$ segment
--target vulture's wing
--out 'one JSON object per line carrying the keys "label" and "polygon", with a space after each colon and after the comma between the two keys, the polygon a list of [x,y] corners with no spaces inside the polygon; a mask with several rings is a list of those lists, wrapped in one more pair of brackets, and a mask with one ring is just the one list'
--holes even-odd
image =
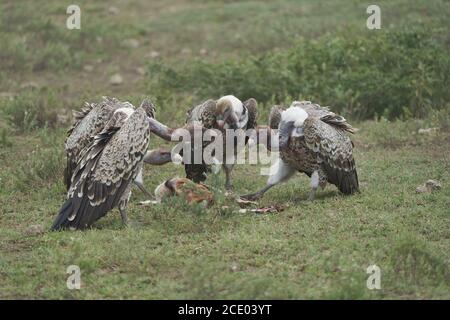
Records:
{"label": "vulture's wing", "polygon": [[281,115],[284,110],[284,108],[283,107],[279,105],[276,105],[272,107],[269,115],[269,127],[272,129],[278,129],[279,124],[281,120]]}
{"label": "vulture's wing", "polygon": [[324,122],[320,119],[312,117],[308,117],[303,124],[303,129],[305,140],[307,147],[316,153],[319,159],[323,164],[329,181],[337,186],[342,193],[347,194],[351,194],[359,191],[359,185],[355,162],[352,154],[353,146],[351,141],[344,130],[335,127]]}
{"label": "vulture's wing", "polygon": [[[191,139],[188,143],[189,143],[187,150],[190,150],[190,163],[184,163],[185,172],[187,178],[197,183],[205,181],[208,173],[212,170],[209,165],[205,163],[203,156],[203,151],[211,142],[204,139],[198,140],[202,142],[200,146],[197,142],[196,135],[198,136],[200,133],[202,137],[208,129],[204,127],[197,124],[189,124],[182,129],[189,131]],[[180,153],[183,159],[187,159],[183,148]],[[201,159],[196,159],[195,154],[200,155]],[[196,160],[200,160],[200,162],[196,163]]]}
{"label": "vulture's wing", "polygon": [[[216,100],[209,99],[200,105],[196,106],[188,112],[188,116],[186,121],[187,125],[183,128],[191,132],[191,136],[194,137],[194,128],[201,126],[203,134],[205,130],[214,128],[216,124]],[[210,172],[210,168],[203,160],[203,156],[201,163],[194,163],[194,154],[197,150],[193,139],[191,142],[191,163],[185,163],[184,165],[186,177],[191,180],[198,183],[204,181],[208,172]],[[202,141],[202,148],[204,148],[211,142]],[[183,156],[183,152],[179,153]]]}
{"label": "vulture's wing", "polygon": [[339,115],[332,113],[331,114],[325,115],[320,118],[320,120],[330,125],[348,132],[350,133],[354,133],[358,130],[354,128],[346,121],[346,119],[345,118]]}
{"label": "vulture's wing", "polygon": [[346,120],[345,118],[331,111],[330,111],[328,107],[323,107],[317,104],[312,103],[309,101],[298,101],[293,104],[300,107],[308,113],[308,116],[316,118],[320,118],[322,121],[351,133],[355,133],[356,129],[351,126]]}
{"label": "vulture's wing", "polygon": [[187,115],[186,124],[197,124],[201,125],[206,128],[214,128],[216,121],[216,116],[215,112],[216,108],[216,101],[210,99],[188,111]]}
{"label": "vulture's wing", "polygon": [[247,110],[249,114],[248,115],[247,129],[255,129],[257,126],[257,119],[258,115],[257,108],[257,101],[253,98],[251,98],[242,103],[244,104],[243,105]]}
{"label": "vulture's wing", "polygon": [[328,107],[323,107],[310,101],[295,101],[294,103],[293,101],[293,106],[297,106],[302,108],[303,109],[307,112],[309,116],[317,118],[320,118],[324,116],[329,114],[333,114],[329,109]]}
{"label": "vulture's wing", "polygon": [[103,216],[111,209],[117,205],[138,173],[137,170],[146,152],[150,134],[148,118],[143,108],[137,108],[120,128],[117,125],[119,121],[113,117],[112,121],[113,125],[108,125],[101,133],[97,135],[92,143],[85,148],[81,154],[81,158],[74,172],[70,189],[66,200],[54,222],[51,230],[58,230],[70,227],[81,229],[88,227],[94,222]]}
{"label": "vulture's wing", "polygon": [[64,181],[67,188],[69,190],[72,176],[78,162],[80,152],[89,144],[93,141],[95,135],[99,133],[105,126],[113,114],[120,106],[115,98],[104,97],[100,103],[86,103],[84,108],[79,111],[73,111],[74,121],[72,126],[68,131],[65,143],[65,149],[67,157],[67,163],[64,172]]}

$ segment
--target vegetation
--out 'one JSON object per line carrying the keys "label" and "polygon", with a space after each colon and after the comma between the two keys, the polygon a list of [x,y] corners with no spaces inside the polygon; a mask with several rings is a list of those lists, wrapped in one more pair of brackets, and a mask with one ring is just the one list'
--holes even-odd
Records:
{"label": "vegetation", "polygon": [[450,100],[449,92],[450,58],[447,48],[429,36],[431,30],[421,29],[398,29],[381,32],[369,37],[356,37],[352,35],[329,35],[316,40],[301,40],[293,48],[256,57],[252,56],[241,60],[231,59],[220,63],[199,61],[184,66],[178,69],[161,63],[151,63],[150,74],[154,80],[153,91],[165,96],[170,92],[194,92],[196,96],[202,99],[212,96],[219,96],[225,92],[234,92],[240,97],[254,97],[262,103],[272,103],[276,101],[290,101],[294,98],[306,98],[332,106],[336,110],[350,116],[367,119],[382,115],[391,118],[403,116],[424,116],[430,109],[442,107]]}
{"label": "vegetation", "polygon": [[[365,27],[367,2],[355,1],[214,1],[192,0],[109,2],[81,1],[82,30],[66,30],[66,4],[55,1],[1,1],[0,6],[0,208],[0,298],[193,298],[214,298],[450,299],[449,166],[450,161],[449,94],[449,1],[378,1],[382,11],[382,30],[370,31]],[[282,212],[262,214],[240,211],[239,206],[223,194],[224,174],[210,176],[207,182],[215,192],[215,205],[209,208],[187,205],[182,199],[170,198],[160,205],[139,206],[145,195],[134,189],[129,208],[132,227],[123,229],[117,211],[111,212],[90,231],[49,233],[48,229],[65,196],[62,174],[65,163],[63,148],[65,132],[70,124],[70,110],[80,108],[85,100],[96,101],[106,94],[138,104],[143,96],[149,95],[156,101],[158,119],[172,126],[183,123],[186,109],[206,98],[232,93],[241,98],[258,98],[261,124],[265,122],[272,103],[288,103],[301,97],[328,106],[345,116],[359,130],[353,138],[362,193],[345,198],[332,186],[318,193],[318,200],[308,203],[309,180],[300,174],[288,183],[270,190],[258,206],[284,206]],[[241,165],[234,172],[235,191],[240,194],[256,190],[266,182],[258,165]],[[168,165],[156,168],[145,166],[145,185],[150,191],[167,178],[184,173],[180,166]],[[382,268],[381,290],[366,289],[367,267],[374,264]],[[82,273],[82,290],[67,290],[67,266],[78,265]],[[443,189],[418,195],[414,189],[429,179],[440,180]],[[118,72],[124,79],[120,85],[111,84],[109,78]],[[167,144],[153,137],[150,148]]]}

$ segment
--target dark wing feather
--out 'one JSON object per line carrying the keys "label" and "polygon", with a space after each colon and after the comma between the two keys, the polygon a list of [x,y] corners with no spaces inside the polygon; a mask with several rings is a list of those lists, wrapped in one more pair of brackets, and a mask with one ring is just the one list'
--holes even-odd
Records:
{"label": "dark wing feather", "polygon": [[[192,133],[195,126],[201,126],[203,132],[208,129],[213,129],[216,124],[216,101],[211,99],[210,99],[193,108],[187,112],[186,126],[184,128],[188,130]],[[188,163],[190,164],[184,164],[186,177],[191,180],[198,183],[206,180],[207,174],[211,171],[210,166],[204,163],[203,158],[201,164]],[[192,163],[194,158],[194,144],[191,140],[191,157]],[[203,149],[211,142],[203,141]],[[179,153],[183,156],[183,152]],[[190,135],[193,137],[193,134]]]}
{"label": "dark wing feather", "polygon": [[319,161],[321,161],[324,169],[327,174],[329,182],[336,185],[341,192],[345,194],[352,194],[359,191],[359,185],[355,162],[353,156],[353,146],[351,141],[344,130],[332,126],[319,119],[312,117],[308,117],[303,124],[303,130],[307,147],[317,154]]}
{"label": "dark wing feather", "polygon": [[[185,163],[184,165],[186,176],[189,179],[197,183],[205,181],[207,177],[207,175],[211,170],[210,166],[205,163],[203,156],[201,158],[201,163],[195,164],[194,161],[194,155],[196,151],[200,152],[206,148],[211,142],[202,139],[202,149],[200,150],[196,149],[194,142],[195,130],[202,130],[202,137],[207,129],[207,128],[200,126],[196,124],[189,124],[184,127],[184,129],[189,130],[191,139],[190,144],[191,148],[190,149],[191,154],[190,157],[190,163]],[[183,150],[179,153],[185,159],[187,158],[183,154]]]}
{"label": "dark wing feather", "polygon": [[74,121],[72,125],[67,132],[67,136],[71,135],[73,131],[79,124],[87,115],[96,105],[97,104],[85,102],[85,106],[80,110],[79,111],[75,110],[72,110],[72,114]]}
{"label": "dark wing feather", "polygon": [[189,124],[199,124],[206,128],[214,128],[216,123],[216,100],[209,99],[203,103],[191,109],[187,112],[187,116],[186,123]]}
{"label": "dark wing feather", "polygon": [[74,170],[75,170],[77,162],[77,157],[79,150],[78,148],[67,148],[67,140],[72,134],[74,130],[80,123],[96,105],[95,104],[86,102],[84,107],[80,111],[72,110],[74,121],[72,125],[67,132],[66,145],[66,166],[64,172],[64,183],[68,191],[71,183],[71,178]]}
{"label": "dark wing feather", "polygon": [[257,106],[257,101],[253,98],[251,98],[243,102],[243,106],[247,109],[248,113],[248,121],[246,127],[248,129],[255,129],[257,126],[257,119],[258,115]]}
{"label": "dark wing feather", "polygon": [[65,147],[67,159],[67,163],[64,172],[64,182],[68,190],[70,186],[73,173],[77,165],[79,158],[79,153],[89,144],[93,141],[95,135],[101,131],[112,116],[115,110],[122,106],[116,98],[103,97],[103,101],[97,104],[95,103],[86,103],[84,108],[79,111],[73,111],[74,121],[72,127],[68,130],[68,134],[65,143]]}
{"label": "dark wing feather", "polygon": [[93,142],[83,150],[80,160],[75,170],[66,201],[52,226],[52,230],[58,230],[70,227],[81,229],[88,227],[94,222],[103,216],[110,210],[120,203],[137,174],[138,167],[143,159],[148,145],[150,132],[146,113],[142,108],[138,108],[120,128],[116,127],[117,121],[114,120],[115,126],[110,126],[96,136]]}
{"label": "dark wing feather", "polygon": [[355,133],[356,129],[351,126],[346,120],[345,118],[339,115],[332,113],[334,114],[325,115],[319,119],[328,124],[341,129],[350,133]]}
{"label": "dark wing feather", "polygon": [[334,113],[330,111],[328,107],[324,107],[309,101],[296,101],[291,105],[294,106],[300,107],[303,109],[307,112],[309,116],[317,118],[320,118],[327,115],[332,114]]}
{"label": "dark wing feather", "polygon": [[329,107],[323,107],[317,104],[312,103],[309,101],[297,101],[292,105],[300,107],[307,112],[309,116],[315,118],[319,118],[324,122],[336,127],[344,130],[351,133],[355,133],[356,129],[351,126],[346,120],[345,118],[329,110]]}
{"label": "dark wing feather", "polygon": [[75,169],[77,164],[76,159],[72,154],[67,154],[66,159],[66,166],[64,169],[63,178],[64,176],[64,183],[66,187],[67,191],[70,188],[71,180]]}
{"label": "dark wing feather", "polygon": [[269,115],[269,127],[272,129],[278,129],[279,124],[281,120],[281,114],[284,110],[282,106],[278,105],[276,105],[272,107]]}

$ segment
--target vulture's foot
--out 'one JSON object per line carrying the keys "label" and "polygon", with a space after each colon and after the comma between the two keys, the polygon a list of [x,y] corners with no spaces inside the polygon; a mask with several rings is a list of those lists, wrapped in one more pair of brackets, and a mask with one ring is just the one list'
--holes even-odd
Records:
{"label": "vulture's foot", "polygon": [[250,194],[240,196],[240,198],[246,200],[251,201],[255,201],[261,198],[263,194],[261,192],[258,192]]}

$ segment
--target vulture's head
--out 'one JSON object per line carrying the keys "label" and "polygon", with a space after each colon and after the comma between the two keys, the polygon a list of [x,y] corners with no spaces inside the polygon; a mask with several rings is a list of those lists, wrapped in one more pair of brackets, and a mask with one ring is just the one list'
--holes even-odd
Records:
{"label": "vulture's head", "polygon": [[142,102],[140,106],[140,107],[144,109],[148,117],[153,118],[155,118],[156,110],[156,108],[149,98],[145,98]]}
{"label": "vulture's head", "polygon": [[229,129],[238,129],[243,128],[246,124],[248,120],[248,111],[243,104],[239,99],[232,95],[222,96],[217,102],[216,105],[216,120],[218,128]]}
{"label": "vulture's head", "polygon": [[306,119],[308,115],[305,110],[296,106],[292,106],[281,113],[281,120],[279,124],[279,149],[281,150],[285,149],[288,145],[291,137],[298,137],[303,135],[303,124]]}

